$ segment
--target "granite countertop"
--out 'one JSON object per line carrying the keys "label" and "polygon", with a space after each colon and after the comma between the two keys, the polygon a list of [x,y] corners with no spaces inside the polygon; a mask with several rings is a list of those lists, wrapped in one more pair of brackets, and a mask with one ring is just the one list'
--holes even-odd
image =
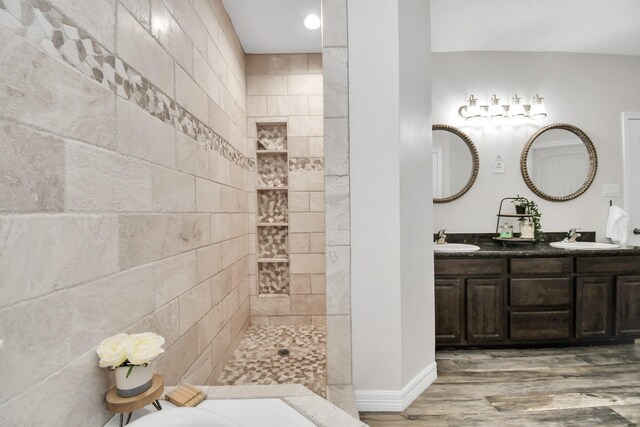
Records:
{"label": "granite countertop", "polygon": [[[541,237],[541,241],[534,243],[509,243],[505,245],[501,242],[493,241],[494,233],[482,233],[466,234],[447,234],[447,243],[465,243],[479,246],[480,250],[473,252],[444,252],[434,253],[435,258],[465,258],[488,257],[541,257],[564,256],[592,256],[605,255],[609,256],[622,255],[640,255],[640,247],[629,246],[612,249],[584,250],[570,250],[551,247],[549,243],[562,240],[566,233],[544,233]],[[594,232],[581,232],[582,236],[579,241],[596,241]]]}

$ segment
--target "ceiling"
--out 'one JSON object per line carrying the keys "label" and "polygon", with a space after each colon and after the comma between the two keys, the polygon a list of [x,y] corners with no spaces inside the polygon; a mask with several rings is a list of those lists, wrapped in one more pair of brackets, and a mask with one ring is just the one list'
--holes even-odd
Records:
{"label": "ceiling", "polygon": [[[432,50],[436,52],[465,51],[514,51],[595,53],[640,55],[640,0],[431,0]],[[303,26],[304,17],[309,13],[320,14],[321,0],[223,0],[246,53],[302,53],[321,52],[321,30],[310,31]]]}
{"label": "ceiling", "polygon": [[321,29],[309,30],[303,24],[304,18],[311,13],[321,16],[321,0],[223,0],[224,5],[232,21],[239,38],[246,53],[313,53],[321,51]]}
{"label": "ceiling", "polygon": [[509,51],[594,53],[640,55],[640,1],[635,0],[432,0],[432,52],[466,51]]}

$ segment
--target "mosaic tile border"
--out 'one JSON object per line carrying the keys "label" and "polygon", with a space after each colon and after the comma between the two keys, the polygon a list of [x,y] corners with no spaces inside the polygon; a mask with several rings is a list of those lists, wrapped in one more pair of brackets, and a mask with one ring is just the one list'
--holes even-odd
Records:
{"label": "mosaic tile border", "polygon": [[315,158],[299,157],[297,158],[289,158],[289,171],[324,171],[324,158]]}
{"label": "mosaic tile border", "polygon": [[70,19],[42,0],[0,0],[0,25],[16,34],[23,36],[53,57],[62,60],[89,78],[97,82],[118,96],[139,106],[153,116],[172,126],[179,131],[192,138],[208,149],[216,151],[228,160],[248,171],[254,171],[255,161],[248,158],[205,124],[196,118],[183,107],[125,62],[110,52]]}

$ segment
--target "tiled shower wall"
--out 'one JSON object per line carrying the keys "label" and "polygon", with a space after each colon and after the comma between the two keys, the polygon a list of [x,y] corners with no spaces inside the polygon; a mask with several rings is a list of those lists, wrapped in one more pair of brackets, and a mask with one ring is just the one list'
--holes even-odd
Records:
{"label": "tiled shower wall", "polygon": [[[288,196],[289,291],[288,295],[277,294],[259,295],[257,277],[253,274],[251,284],[251,323],[258,325],[284,325],[325,324],[326,310],[324,208],[323,92],[322,58],[320,54],[293,54],[289,55],[246,55],[248,132],[250,149],[255,153],[257,123],[287,123],[288,173],[287,178]],[[255,220],[252,225],[255,233]],[[280,270],[286,265],[279,265]]]}
{"label": "tiled shower wall", "polygon": [[254,174],[253,148],[247,149],[245,56],[221,1],[101,0],[1,0],[0,5],[0,262],[0,364],[0,420],[2,425],[102,425],[108,417],[102,397],[109,386],[107,371],[98,368],[94,349],[101,339],[118,332],[154,331],[166,337],[166,352],[157,360],[157,371],[163,374],[167,384],[212,382],[227,360],[249,320],[250,248],[255,226],[249,222]]}
{"label": "tiled shower wall", "polygon": [[348,27],[348,0],[322,0],[323,30],[324,95],[325,99],[324,115],[326,174],[326,219],[327,286],[327,377],[330,400],[339,405],[345,401],[353,400],[352,375],[351,294],[351,211],[350,167],[349,102]]}

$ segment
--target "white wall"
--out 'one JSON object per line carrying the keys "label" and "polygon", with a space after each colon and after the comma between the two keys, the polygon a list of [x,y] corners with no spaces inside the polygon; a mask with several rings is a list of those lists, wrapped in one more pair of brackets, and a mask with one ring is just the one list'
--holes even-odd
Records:
{"label": "white wall", "polygon": [[433,257],[431,231],[433,218],[432,187],[432,172],[430,168],[425,168],[424,164],[431,164],[431,86],[430,26],[422,24],[430,21],[430,2],[423,0],[403,0],[398,2],[399,7],[400,51],[399,63],[400,67],[400,201],[401,271],[402,357],[402,379],[404,387],[424,370],[435,367],[435,349],[433,269]]}
{"label": "white wall", "polygon": [[[352,309],[353,357],[353,377],[355,389],[401,389],[401,295],[399,291],[400,273],[399,159],[400,155],[399,130],[398,7],[397,2],[388,0],[380,1],[373,8],[369,0],[349,0],[349,82],[351,161]],[[373,25],[377,31],[370,31]]]}
{"label": "white wall", "polygon": [[362,410],[401,410],[435,378],[433,312],[433,276],[431,238],[431,168],[422,166],[431,160],[430,78],[429,0],[386,0],[373,3],[367,0],[349,0],[349,69],[351,197],[353,376],[358,408]]}
{"label": "white wall", "polygon": [[[541,207],[543,231],[564,231],[572,227],[597,231],[597,239],[603,239],[609,200],[622,206],[622,197],[603,197],[602,183],[619,183],[622,195],[622,135],[620,113],[624,111],[640,111],[640,58],[631,56],[554,53],[488,52],[433,53],[432,95],[433,123],[443,123],[458,127],[470,136],[478,150],[480,158],[480,172],[476,182],[466,195],[453,202],[435,205],[433,231],[444,227],[450,232],[494,232],[496,223],[496,215],[501,198],[518,194],[535,200]],[[519,161],[522,148],[538,129],[549,124],[560,122],[569,123],[582,129],[592,139],[598,154],[598,170],[595,180],[589,190],[579,198],[566,202],[548,202],[534,195],[526,186],[521,176]],[[544,121],[527,121],[513,126],[506,121],[501,124],[472,124],[457,116],[457,110],[472,93],[484,103],[495,93],[506,103],[514,93],[529,100],[536,93],[545,98],[548,115]],[[494,160],[499,154],[507,161],[505,174],[493,174]]]}

